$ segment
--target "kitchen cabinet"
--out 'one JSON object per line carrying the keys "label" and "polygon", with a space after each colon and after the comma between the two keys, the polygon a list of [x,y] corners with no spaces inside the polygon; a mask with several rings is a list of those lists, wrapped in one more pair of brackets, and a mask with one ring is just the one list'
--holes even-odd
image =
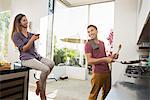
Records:
{"label": "kitchen cabinet", "polygon": [[138,19],[137,17],[137,44],[139,48],[139,52],[140,56],[147,56],[146,60],[148,57],[148,53],[150,50],[150,0],[138,0],[140,1],[139,3],[137,15]]}
{"label": "kitchen cabinet", "polygon": [[[150,0],[139,0],[138,4],[137,15],[137,40],[139,44],[140,40],[143,36],[144,34],[145,36],[144,37],[147,39],[149,39],[150,35],[149,36],[150,32],[149,30],[149,32],[145,32],[148,31],[149,26],[147,25],[149,25],[149,21],[148,21],[150,14],[149,15],[150,11]],[[146,25],[148,26],[145,26]]]}
{"label": "kitchen cabinet", "polygon": [[142,47],[150,47],[150,11],[147,17],[146,22],[139,37],[137,44],[141,46]]}
{"label": "kitchen cabinet", "polygon": [[13,69],[3,70],[0,71],[0,100],[28,100],[28,87],[29,73],[29,69],[24,67],[20,67],[22,68]]}

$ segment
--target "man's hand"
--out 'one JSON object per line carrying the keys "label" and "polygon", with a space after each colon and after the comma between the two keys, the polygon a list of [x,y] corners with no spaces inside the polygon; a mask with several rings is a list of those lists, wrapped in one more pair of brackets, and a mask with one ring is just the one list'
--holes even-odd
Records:
{"label": "man's hand", "polygon": [[116,53],[110,56],[114,59],[118,59],[119,55],[120,54]]}
{"label": "man's hand", "polygon": [[102,59],[104,59],[106,63],[110,63],[113,62],[113,59],[110,55],[109,57],[105,57]]}

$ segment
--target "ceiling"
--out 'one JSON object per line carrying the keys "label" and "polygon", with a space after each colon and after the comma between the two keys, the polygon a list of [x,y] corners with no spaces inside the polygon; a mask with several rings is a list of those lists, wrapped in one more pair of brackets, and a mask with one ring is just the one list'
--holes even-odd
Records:
{"label": "ceiling", "polygon": [[114,1],[116,0],[57,0],[63,3],[64,4],[69,7],[73,7],[85,5],[90,4],[102,3],[107,2]]}

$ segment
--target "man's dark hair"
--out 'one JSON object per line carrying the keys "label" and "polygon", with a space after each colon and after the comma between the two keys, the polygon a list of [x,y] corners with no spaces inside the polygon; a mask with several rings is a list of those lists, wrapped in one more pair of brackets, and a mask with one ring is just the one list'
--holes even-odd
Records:
{"label": "man's dark hair", "polygon": [[91,27],[94,27],[97,31],[97,27],[94,25],[88,25],[87,29]]}

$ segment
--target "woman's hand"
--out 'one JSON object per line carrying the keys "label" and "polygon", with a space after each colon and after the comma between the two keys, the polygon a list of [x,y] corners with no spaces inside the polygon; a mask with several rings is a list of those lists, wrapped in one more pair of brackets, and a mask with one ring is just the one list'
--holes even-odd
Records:
{"label": "woman's hand", "polygon": [[38,39],[39,39],[39,35],[35,35],[37,34],[33,35],[32,34],[31,40],[34,41]]}

